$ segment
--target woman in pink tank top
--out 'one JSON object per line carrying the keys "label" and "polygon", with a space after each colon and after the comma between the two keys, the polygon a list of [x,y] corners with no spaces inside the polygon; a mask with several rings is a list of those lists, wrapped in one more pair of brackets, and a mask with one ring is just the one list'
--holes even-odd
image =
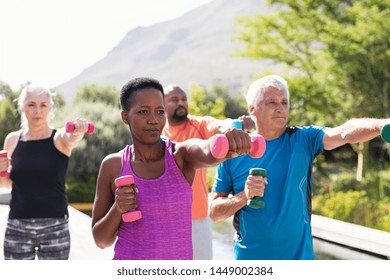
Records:
{"label": "woman in pink tank top", "polygon": [[[121,151],[106,156],[102,161],[96,185],[96,192],[92,216],[92,230],[95,241],[98,247],[105,248],[115,244],[115,252],[114,259],[169,260],[192,259],[191,212],[192,195],[191,184],[197,169],[216,165],[226,159],[217,159],[212,156],[210,149],[211,140],[192,139],[179,143],[173,143],[169,139],[164,140],[160,137],[166,121],[164,106],[163,86],[156,80],[151,78],[136,78],[125,84],[122,89],[120,99],[122,109],[121,116],[123,121],[129,128],[133,144],[127,146]],[[229,152],[226,157],[234,157],[250,151],[250,138],[247,133],[239,130],[232,130],[225,133],[229,143]],[[118,188],[115,185],[115,179],[126,175],[132,175],[134,182]],[[141,215],[132,221],[124,221],[122,216],[133,210],[140,211]]]}

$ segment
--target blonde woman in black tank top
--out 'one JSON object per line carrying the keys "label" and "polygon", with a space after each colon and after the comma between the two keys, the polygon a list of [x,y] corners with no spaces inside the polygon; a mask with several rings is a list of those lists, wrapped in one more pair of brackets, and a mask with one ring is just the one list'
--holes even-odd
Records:
{"label": "blonde woman in black tank top", "polygon": [[9,133],[6,137],[3,148],[7,151],[7,158],[0,158],[0,171],[10,170],[10,177],[0,177],[0,185],[12,188],[10,208],[4,242],[4,258],[21,260],[28,259],[69,259],[70,242],[68,222],[67,200],[65,190],[65,177],[68,165],[68,160],[72,151],[79,143],[88,129],[88,121],[78,118],[74,120],[75,130],[71,133],[66,133],[65,128],[55,129],[48,124],[53,116],[52,110],[53,102],[51,92],[42,86],[28,85],[22,91],[18,100],[18,109],[21,115],[21,130]]}

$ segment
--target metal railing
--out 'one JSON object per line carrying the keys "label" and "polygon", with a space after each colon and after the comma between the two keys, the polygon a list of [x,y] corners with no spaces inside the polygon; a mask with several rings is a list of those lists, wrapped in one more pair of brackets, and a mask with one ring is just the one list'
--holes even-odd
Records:
{"label": "metal railing", "polygon": [[314,239],[314,245],[317,251],[338,259],[390,259],[390,232],[382,231],[325,217],[316,215],[312,215],[312,232]]}

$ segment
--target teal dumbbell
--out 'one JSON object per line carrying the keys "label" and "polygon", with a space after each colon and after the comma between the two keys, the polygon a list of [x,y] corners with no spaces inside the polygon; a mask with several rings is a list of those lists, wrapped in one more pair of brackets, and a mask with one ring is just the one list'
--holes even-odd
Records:
{"label": "teal dumbbell", "polygon": [[[248,206],[255,209],[265,208],[265,203],[261,197],[257,196],[253,198],[248,200],[247,202],[247,206]],[[249,174],[255,176],[260,176],[265,177],[267,176],[267,172],[265,169],[259,168],[252,168],[249,170]]]}

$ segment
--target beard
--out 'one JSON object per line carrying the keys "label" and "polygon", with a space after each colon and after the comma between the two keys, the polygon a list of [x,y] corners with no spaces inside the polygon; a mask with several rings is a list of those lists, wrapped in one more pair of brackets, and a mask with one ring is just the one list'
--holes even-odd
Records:
{"label": "beard", "polygon": [[[172,119],[179,121],[185,120],[187,118],[188,112],[185,107],[181,107],[177,108],[174,112],[173,117],[172,115]],[[179,114],[176,112],[180,109],[183,109],[185,113]]]}

